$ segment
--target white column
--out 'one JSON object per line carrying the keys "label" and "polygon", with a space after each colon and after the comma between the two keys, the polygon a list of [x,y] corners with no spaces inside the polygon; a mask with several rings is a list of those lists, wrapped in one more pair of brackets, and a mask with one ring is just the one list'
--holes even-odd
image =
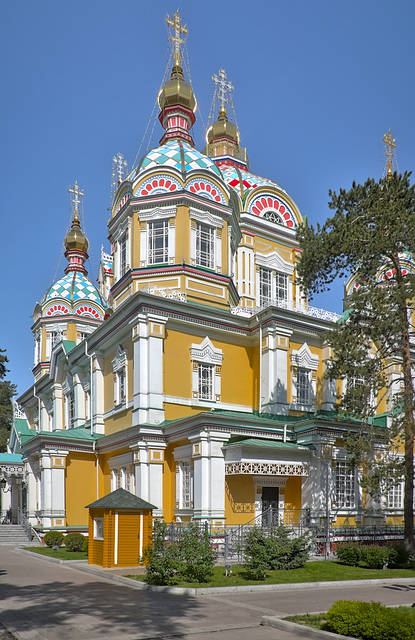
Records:
{"label": "white column", "polygon": [[134,447],[135,477],[136,495],[157,507],[153,511],[153,517],[162,517],[163,513],[163,473],[164,451],[166,445],[163,443],[156,443],[152,441],[141,441]]}
{"label": "white column", "polygon": [[197,447],[199,453],[193,454],[194,466],[194,516],[196,519],[217,520],[223,520],[225,512],[225,462],[222,447],[229,434],[204,432],[188,439]]}
{"label": "white column", "polygon": [[73,425],[76,428],[84,425],[86,420],[85,411],[85,394],[81,383],[79,370],[73,373],[73,385],[75,408],[75,417]]}
{"label": "white column", "polygon": [[164,420],[164,411],[163,402],[164,398],[163,375],[163,342],[165,335],[165,325],[168,319],[151,314],[146,315],[142,314],[135,319],[136,324],[133,328],[134,354],[133,370],[134,374],[134,394],[133,425],[145,423],[158,424]]}
{"label": "white column", "polygon": [[60,384],[55,384],[53,392],[53,430],[62,430],[64,427],[63,404],[63,399],[62,388]]}
{"label": "white column", "polygon": [[93,420],[92,418],[93,429],[93,433],[105,434],[104,423],[104,387],[103,364],[103,359],[102,354],[95,352],[93,359],[93,369],[92,400]]}
{"label": "white column", "polygon": [[291,331],[282,329],[271,325],[264,329],[263,340],[265,340],[266,346],[262,351],[262,393],[263,399],[262,406],[262,410],[269,413],[278,414],[288,414],[287,396],[288,380],[288,370],[287,353],[289,346],[289,339],[292,333]]}

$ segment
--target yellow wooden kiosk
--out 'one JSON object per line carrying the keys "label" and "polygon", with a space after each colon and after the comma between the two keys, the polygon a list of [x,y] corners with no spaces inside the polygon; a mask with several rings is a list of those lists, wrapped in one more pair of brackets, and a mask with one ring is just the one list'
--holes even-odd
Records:
{"label": "yellow wooden kiosk", "polygon": [[152,511],[156,507],[122,488],[120,488],[86,506],[89,510],[89,540],[88,563],[98,565],[106,568],[132,566],[142,564],[141,559],[143,551],[150,541],[152,532]]}

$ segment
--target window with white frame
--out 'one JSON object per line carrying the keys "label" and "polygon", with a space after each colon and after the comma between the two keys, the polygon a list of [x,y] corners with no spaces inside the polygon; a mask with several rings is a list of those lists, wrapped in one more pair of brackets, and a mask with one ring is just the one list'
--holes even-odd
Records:
{"label": "window with white frame", "polygon": [[214,389],[213,385],[214,375],[214,365],[201,363],[198,363],[198,383],[199,397],[200,399],[211,400],[213,399],[213,395]]}
{"label": "window with white frame", "polygon": [[167,219],[148,222],[148,263],[151,264],[168,263],[168,251],[169,223]]}
{"label": "window with white frame", "polygon": [[176,509],[193,509],[193,488],[194,474],[192,461],[186,460],[188,461],[180,461],[176,463]]}
{"label": "window with white frame", "polygon": [[197,222],[196,227],[196,264],[199,266],[205,267],[213,269],[215,265],[215,230],[210,226]]}
{"label": "window with white frame", "polygon": [[64,336],[63,331],[61,327],[55,325],[55,327],[50,329],[47,333],[46,344],[46,354],[49,360],[52,352],[52,351],[56,344],[63,340]]}
{"label": "window with white frame", "polygon": [[306,405],[310,404],[310,370],[298,366],[297,371],[297,403]]}
{"label": "window with white frame", "polygon": [[264,267],[260,267],[259,279],[260,291],[260,304],[263,305],[271,302],[272,296],[272,270]]}
{"label": "window with white frame", "polygon": [[273,302],[277,305],[285,306],[288,300],[288,277],[286,274],[261,266],[259,270],[259,299],[260,305],[265,305]]}
{"label": "window with white frame", "polygon": [[74,427],[75,415],[75,397],[73,389],[66,392],[64,397],[65,401],[66,415],[66,428],[69,429]]}
{"label": "window with white frame", "polygon": [[203,401],[209,402],[221,400],[221,371],[223,356],[222,350],[215,348],[209,338],[205,337],[203,341],[199,344],[192,344],[190,350],[190,354],[192,365],[192,398]]}
{"label": "window with white frame", "polygon": [[355,508],[356,501],[355,484],[355,470],[348,465],[347,461],[341,460],[335,460],[335,504],[338,509],[347,508]]}
{"label": "window with white frame", "polygon": [[94,539],[99,540],[103,540],[104,536],[104,518],[102,517],[95,517],[93,521],[94,523]]}
{"label": "window with white frame", "polygon": [[292,375],[292,403],[298,405],[313,406],[315,403],[316,393],[317,371],[319,363],[319,357],[312,353],[306,342],[299,349],[291,351]]}
{"label": "window with white frame", "polygon": [[113,372],[114,376],[114,405],[125,404],[127,400],[127,352],[125,351],[119,346],[115,357],[112,361]]}
{"label": "window with white frame", "polygon": [[385,498],[385,509],[403,509],[403,486],[401,482],[400,482],[395,485],[391,487],[386,493]]}
{"label": "window with white frame", "polygon": [[119,241],[119,270],[120,268],[119,276],[121,277],[128,271],[129,267],[128,253],[129,245],[129,234],[127,229],[121,237]]}

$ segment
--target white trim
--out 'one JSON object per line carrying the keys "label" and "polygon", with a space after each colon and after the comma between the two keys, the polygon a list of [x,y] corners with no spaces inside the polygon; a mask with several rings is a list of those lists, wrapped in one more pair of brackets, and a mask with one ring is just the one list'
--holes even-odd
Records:
{"label": "white trim", "polygon": [[252,405],[239,405],[218,401],[214,401],[200,400],[196,398],[187,398],[181,397],[164,395],[164,402],[167,403],[182,405],[187,406],[199,406],[210,409],[212,407],[225,409],[235,411],[249,412],[250,414],[252,411]]}
{"label": "white trim", "polygon": [[140,558],[142,557],[143,551],[143,513],[141,510],[140,515],[140,537],[139,550]]}
{"label": "white trim", "polygon": [[255,254],[255,264],[283,273],[285,275],[293,275],[294,271],[294,265],[282,259],[280,255],[275,251],[267,255]]}
{"label": "white trim", "polygon": [[115,521],[114,542],[114,564],[117,565],[118,563],[118,515],[118,511],[115,511]]}
{"label": "white trim", "polygon": [[312,353],[306,342],[297,350],[293,350],[291,353],[291,361],[292,365],[297,367],[304,368],[311,370],[317,370],[319,363],[319,356]]}

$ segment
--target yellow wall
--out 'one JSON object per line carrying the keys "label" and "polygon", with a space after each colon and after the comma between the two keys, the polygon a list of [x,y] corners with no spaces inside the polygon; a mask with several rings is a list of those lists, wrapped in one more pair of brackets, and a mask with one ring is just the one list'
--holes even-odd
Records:
{"label": "yellow wall", "polygon": [[90,454],[70,451],[66,459],[66,517],[68,526],[87,525],[88,521],[88,511],[84,507],[97,499],[96,482],[96,471],[95,456]]}
{"label": "yellow wall", "polygon": [[255,489],[252,475],[236,475],[234,476],[226,476],[225,483],[225,516],[227,525],[245,524],[255,516]]}
{"label": "yellow wall", "polygon": [[176,263],[180,263],[185,259],[186,264],[190,264],[190,222],[188,214],[188,207],[184,206],[178,206],[176,216],[176,247],[175,249]]}
{"label": "yellow wall", "polygon": [[301,509],[301,497],[302,477],[288,477],[285,489],[285,509]]}

